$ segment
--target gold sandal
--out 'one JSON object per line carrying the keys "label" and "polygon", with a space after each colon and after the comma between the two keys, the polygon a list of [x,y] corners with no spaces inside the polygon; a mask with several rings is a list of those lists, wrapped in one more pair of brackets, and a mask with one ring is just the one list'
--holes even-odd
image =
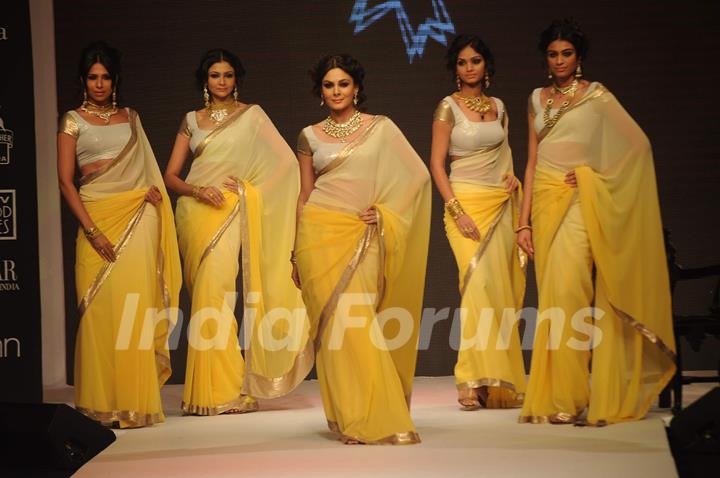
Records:
{"label": "gold sandal", "polygon": [[458,398],[458,402],[461,406],[461,410],[466,411],[472,411],[477,410],[481,407],[481,403],[478,396],[475,391],[477,389],[464,389],[459,391]]}

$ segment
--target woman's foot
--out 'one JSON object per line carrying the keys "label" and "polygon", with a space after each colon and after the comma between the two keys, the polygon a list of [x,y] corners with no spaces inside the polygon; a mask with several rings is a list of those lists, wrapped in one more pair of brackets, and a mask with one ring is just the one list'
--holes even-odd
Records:
{"label": "woman's foot", "polygon": [[365,443],[355,438],[342,435],[340,438],[340,440],[343,444],[348,445],[364,445]]}
{"label": "woman's foot", "polygon": [[458,402],[461,406],[463,411],[471,411],[478,410],[481,406],[481,401],[477,392],[480,389],[462,389],[458,391]]}

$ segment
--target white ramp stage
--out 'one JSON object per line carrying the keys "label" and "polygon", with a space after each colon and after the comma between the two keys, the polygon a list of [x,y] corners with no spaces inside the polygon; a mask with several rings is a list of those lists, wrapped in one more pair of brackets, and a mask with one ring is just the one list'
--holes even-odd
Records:
{"label": "white ramp stage", "polygon": [[[652,476],[656,478],[677,476],[665,434],[664,421],[670,416],[667,410],[653,411],[645,420],[599,428],[562,425],[517,424],[518,410],[496,410],[460,411],[455,401],[453,377],[427,378],[416,378],[412,415],[424,443],[410,446],[382,446],[342,445],[326,427],[316,381],[306,381],[292,395],[272,401],[260,401],[262,411],[250,414],[209,417],[180,416],[181,385],[166,386],[162,392],[168,421],[148,428],[116,431],[118,440],[81,469],[75,477],[245,477],[264,476],[323,477],[327,476],[364,477],[444,476],[450,478],[475,476],[502,477],[625,477]],[[46,391],[46,401],[72,401],[72,389]],[[688,402],[700,397],[712,385],[694,385],[685,389]]]}

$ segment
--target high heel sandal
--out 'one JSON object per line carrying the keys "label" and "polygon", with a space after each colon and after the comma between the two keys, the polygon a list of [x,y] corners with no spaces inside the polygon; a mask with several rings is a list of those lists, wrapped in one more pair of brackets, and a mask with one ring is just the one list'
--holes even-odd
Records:
{"label": "high heel sandal", "polygon": [[461,410],[466,411],[472,411],[477,410],[481,407],[481,403],[479,398],[475,390],[477,389],[464,389],[459,391],[458,398],[458,402],[461,406]]}

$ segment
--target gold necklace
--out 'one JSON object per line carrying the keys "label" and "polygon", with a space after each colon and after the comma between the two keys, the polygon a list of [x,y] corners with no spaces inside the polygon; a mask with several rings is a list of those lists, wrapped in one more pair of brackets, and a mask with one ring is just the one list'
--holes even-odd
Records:
{"label": "gold necklace", "polygon": [[551,117],[550,114],[554,101],[552,97],[547,99],[543,115],[543,122],[545,127],[549,129],[555,126],[561,117],[566,111],[575,95],[578,85],[578,80],[573,80],[572,84],[567,87],[561,88],[554,84],[553,85],[553,91],[567,96],[566,97],[555,115]]}
{"label": "gold necklace", "polygon": [[578,82],[576,78],[569,86],[564,87],[560,87],[553,83],[553,88],[554,92],[564,95],[565,95],[572,91],[573,93],[577,90],[578,84]]}
{"label": "gold necklace", "polygon": [[111,103],[104,105],[98,105],[88,100],[84,100],[80,108],[80,109],[90,115],[95,116],[103,120],[106,124],[109,123],[111,117],[119,112],[116,103]]}
{"label": "gold necklace", "polygon": [[452,93],[455,97],[463,101],[467,108],[472,111],[482,114],[486,114],[491,110],[492,106],[489,98],[481,93],[481,95],[476,97],[468,97],[461,95],[458,93]]}
{"label": "gold necklace", "polygon": [[234,99],[233,101],[228,103],[222,104],[212,102],[206,107],[208,114],[209,118],[217,125],[221,124],[234,112],[237,107],[237,103]]}
{"label": "gold necklace", "polygon": [[333,138],[339,139],[343,142],[346,142],[346,138],[350,136],[361,127],[362,121],[361,114],[357,109],[354,114],[344,123],[338,123],[329,116],[323,121],[322,131]]}

